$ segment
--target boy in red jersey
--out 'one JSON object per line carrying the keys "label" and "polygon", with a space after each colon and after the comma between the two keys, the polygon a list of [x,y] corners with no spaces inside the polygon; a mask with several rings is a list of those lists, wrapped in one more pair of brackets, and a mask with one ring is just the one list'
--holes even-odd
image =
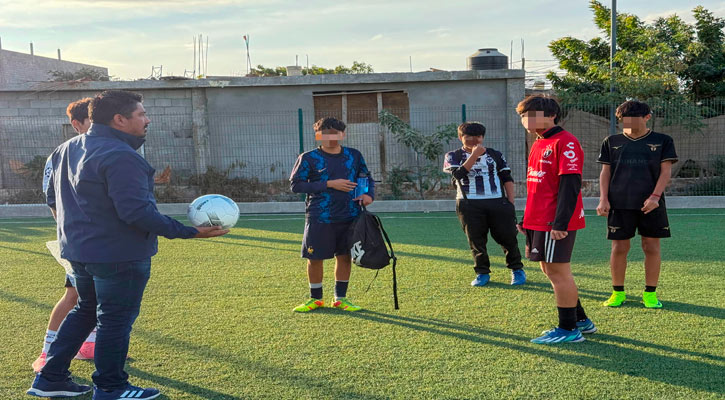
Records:
{"label": "boy in red jersey", "polygon": [[530,149],[527,173],[527,202],[523,220],[517,227],[526,237],[526,256],[532,261],[539,261],[542,270],[548,277],[554,290],[559,317],[559,326],[543,332],[541,336],[530,341],[534,343],[547,344],[584,341],[583,333],[592,333],[597,330],[593,323],[586,315],[578,298],[578,291],[572,275],[570,261],[577,230],[583,229],[585,225],[581,194],[583,151],[576,137],[558,126],[561,112],[558,103],[552,98],[541,96],[531,96],[520,102],[516,110],[525,129],[538,137]]}

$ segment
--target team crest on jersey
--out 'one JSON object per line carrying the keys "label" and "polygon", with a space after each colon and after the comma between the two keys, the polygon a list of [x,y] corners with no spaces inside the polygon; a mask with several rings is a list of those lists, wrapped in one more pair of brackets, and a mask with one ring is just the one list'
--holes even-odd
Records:
{"label": "team crest on jersey", "polygon": [[621,227],[609,226],[608,227],[608,228],[611,233],[615,233],[617,230],[621,229]]}
{"label": "team crest on jersey", "polygon": [[495,163],[493,162],[495,162],[493,158],[489,156],[487,156],[486,155],[485,160],[488,165],[491,165]]}
{"label": "team crest on jersey", "polygon": [[648,144],[650,143],[646,144],[650,147],[650,149],[652,152],[657,151],[657,148],[662,145],[660,144]]}
{"label": "team crest on jersey", "polygon": [[543,156],[544,158],[548,158],[553,152],[553,151],[550,145],[549,147],[547,147],[543,153]]}

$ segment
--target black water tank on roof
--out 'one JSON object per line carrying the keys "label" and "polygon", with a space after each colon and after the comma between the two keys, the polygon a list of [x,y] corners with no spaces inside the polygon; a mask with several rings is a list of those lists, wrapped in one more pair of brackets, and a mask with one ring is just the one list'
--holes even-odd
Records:
{"label": "black water tank on roof", "polygon": [[467,66],[469,70],[481,70],[504,69],[508,69],[508,57],[498,51],[494,48],[483,48],[467,58]]}

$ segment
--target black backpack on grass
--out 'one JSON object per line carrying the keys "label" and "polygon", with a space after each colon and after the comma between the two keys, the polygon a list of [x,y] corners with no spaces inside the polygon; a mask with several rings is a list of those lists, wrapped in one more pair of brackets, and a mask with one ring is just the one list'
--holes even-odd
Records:
{"label": "black backpack on grass", "polygon": [[397,260],[387,234],[384,229],[380,220],[376,215],[367,211],[365,207],[362,207],[362,211],[355,221],[351,224],[350,231],[350,252],[352,260],[358,266],[369,269],[379,270],[389,265],[392,259],[393,286],[394,304],[395,310],[399,309],[397,291],[396,266]]}

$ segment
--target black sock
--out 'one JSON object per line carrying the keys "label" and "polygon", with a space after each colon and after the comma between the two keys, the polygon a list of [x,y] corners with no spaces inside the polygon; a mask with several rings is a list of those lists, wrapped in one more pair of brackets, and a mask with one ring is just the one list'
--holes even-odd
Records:
{"label": "black sock", "polygon": [[656,286],[645,286],[645,292],[656,292]]}
{"label": "black sock", "polygon": [[311,287],[310,290],[310,297],[316,299],[322,299],[323,297],[323,289],[321,284],[319,287]]}
{"label": "black sock", "polygon": [[577,307],[557,307],[558,311],[559,319],[559,328],[565,329],[570,331],[576,329]]}
{"label": "black sock", "polygon": [[587,319],[588,318],[578,298],[577,302],[576,311],[576,320],[579,321],[583,321]]}
{"label": "black sock", "polygon": [[346,292],[348,288],[349,281],[337,281],[336,279],[335,284],[335,298],[337,299],[346,297]]}
{"label": "black sock", "polygon": [[624,291],[624,287],[623,285],[621,286],[613,286],[613,290],[616,291]]}

